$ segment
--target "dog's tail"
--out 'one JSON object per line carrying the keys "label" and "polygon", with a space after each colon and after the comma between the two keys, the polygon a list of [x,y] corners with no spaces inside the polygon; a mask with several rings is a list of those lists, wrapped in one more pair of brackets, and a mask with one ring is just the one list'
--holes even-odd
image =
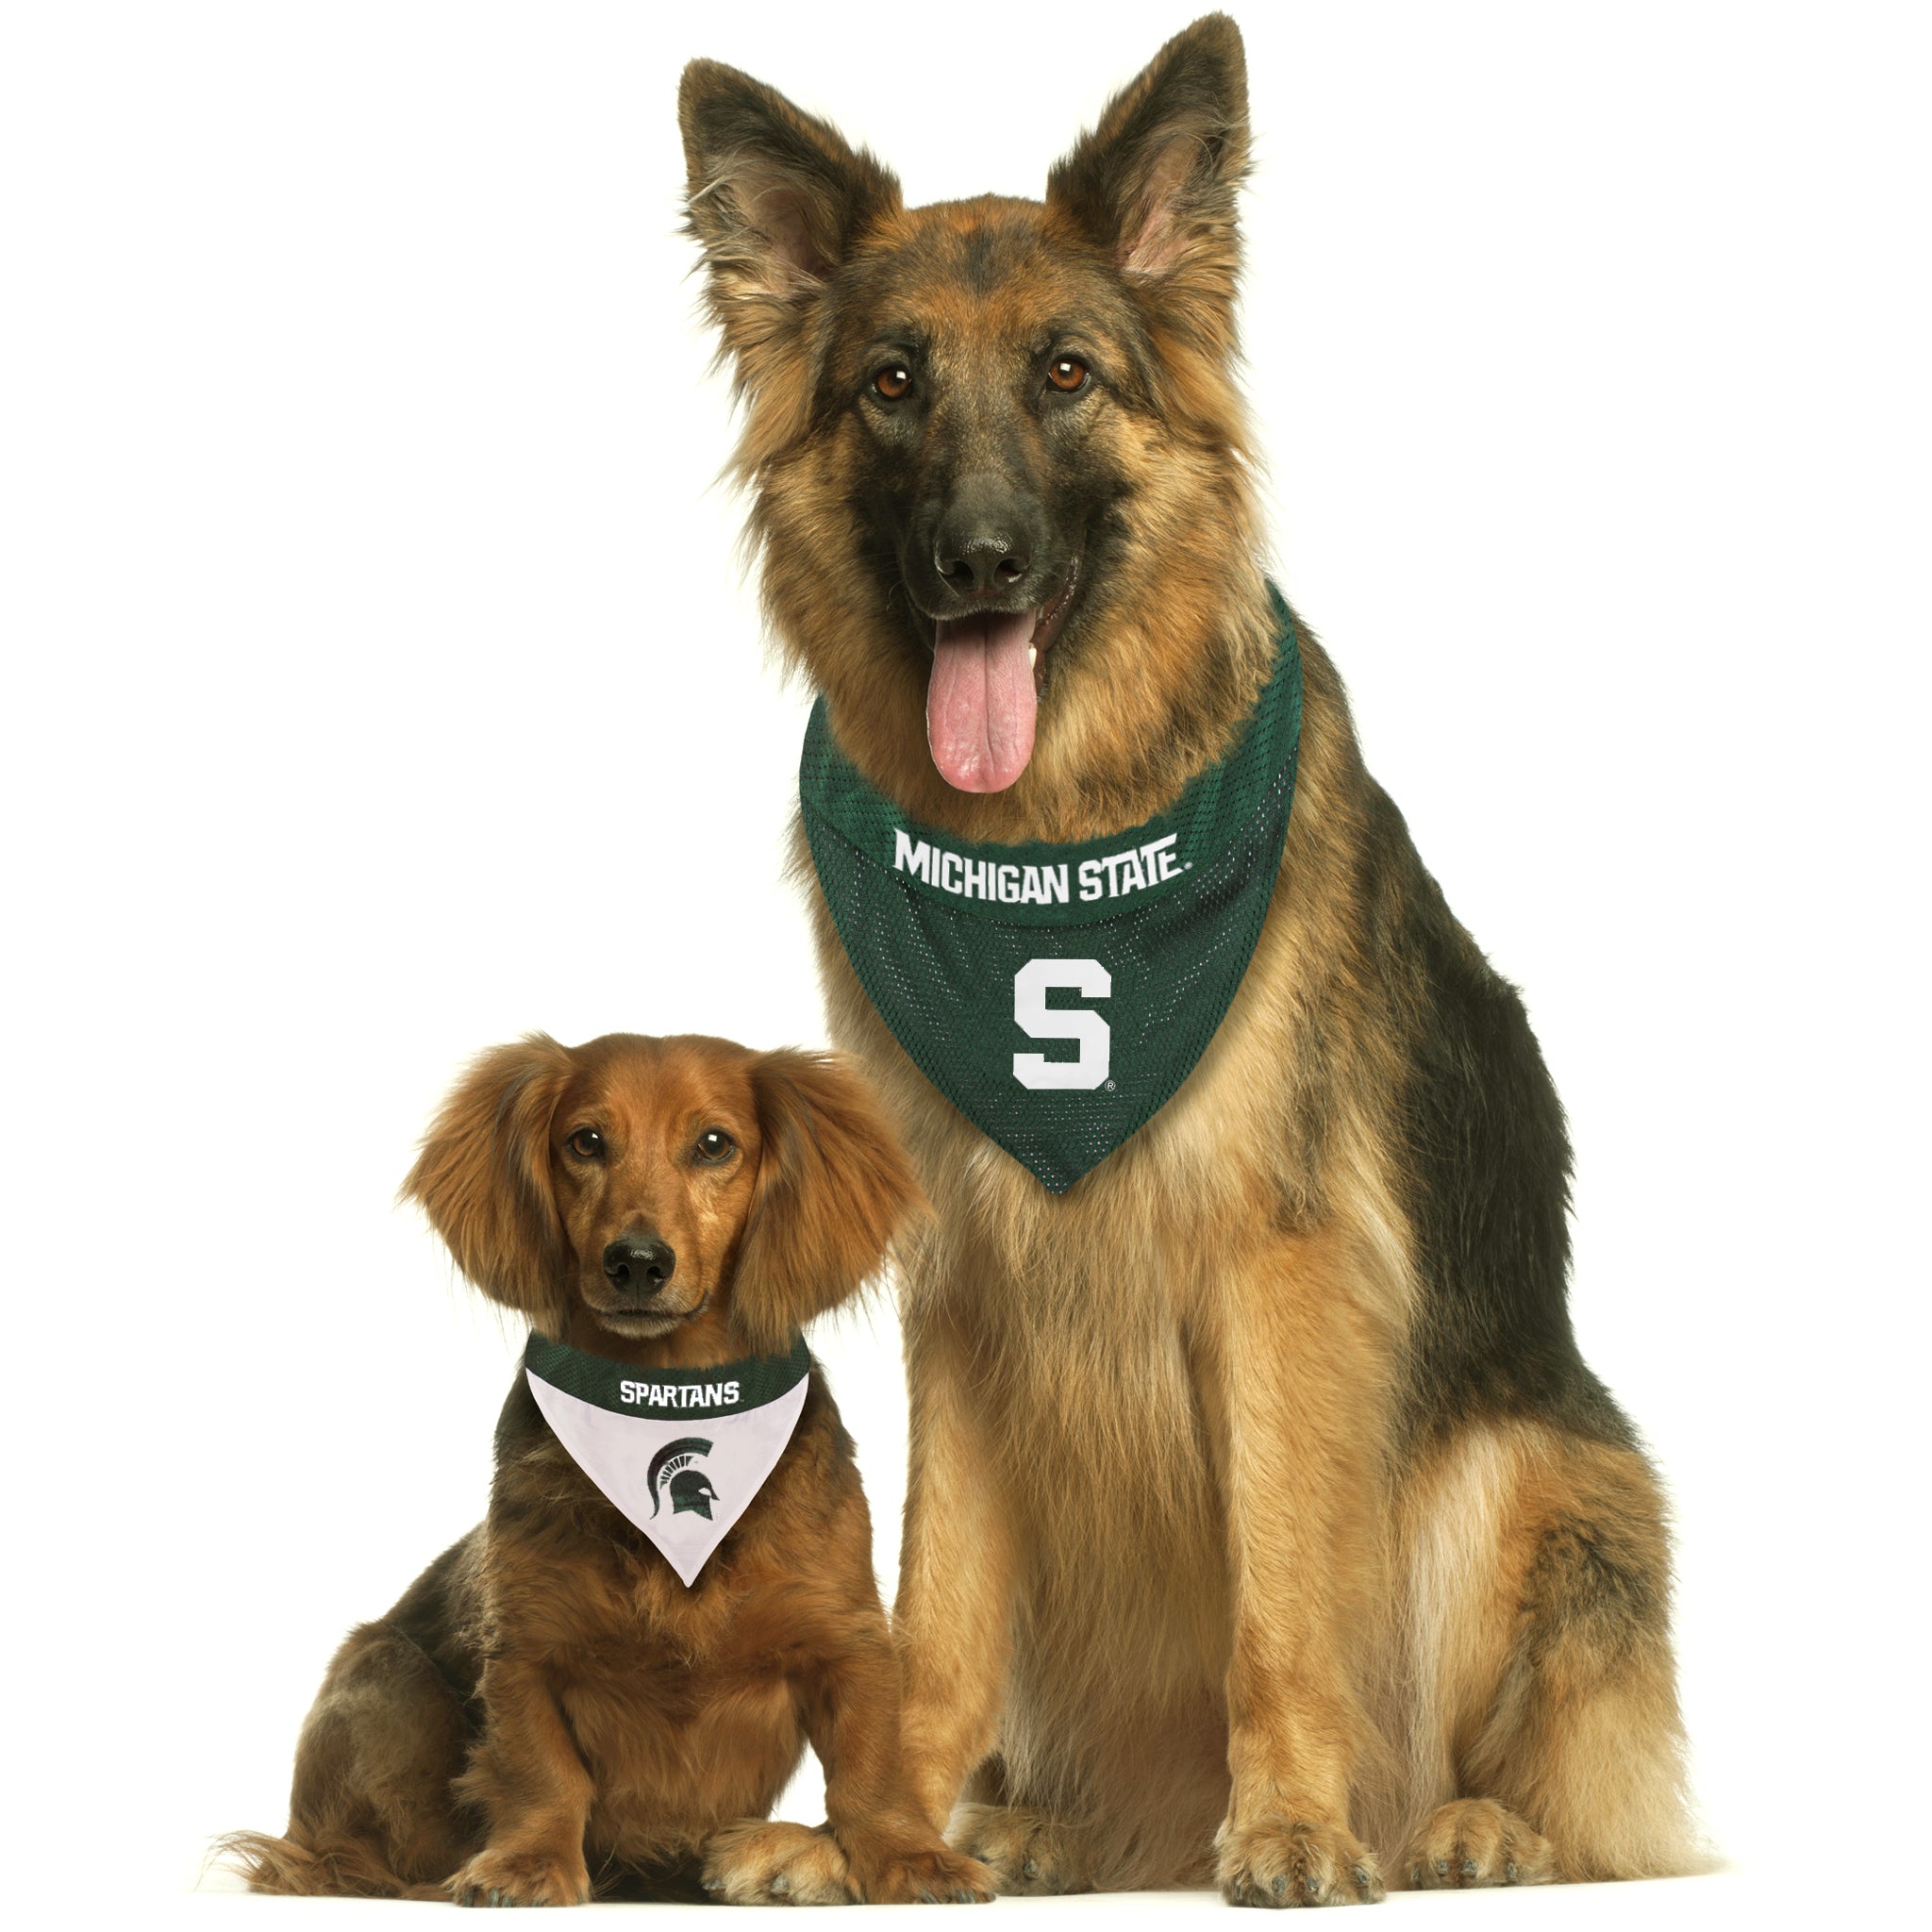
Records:
{"label": "dog's tail", "polygon": [[241,1830],[216,1840],[210,1857],[243,1877],[253,1891],[288,1896],[334,1896],[436,1901],[449,1898],[445,1884],[410,1882],[395,1873],[371,1840],[345,1830],[310,1836],[299,1824],[291,1824],[288,1838]]}

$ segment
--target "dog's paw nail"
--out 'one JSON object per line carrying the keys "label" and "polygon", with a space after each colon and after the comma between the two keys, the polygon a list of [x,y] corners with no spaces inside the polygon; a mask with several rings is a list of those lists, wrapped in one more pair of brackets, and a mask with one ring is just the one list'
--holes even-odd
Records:
{"label": "dog's paw nail", "polygon": [[953,1900],[957,1903],[972,1904],[975,1902],[974,1895],[971,1890],[962,1887],[956,1890],[953,1894]]}
{"label": "dog's paw nail", "polygon": [[1351,1867],[1351,1876],[1358,1887],[1366,1890],[1371,1886],[1371,1877],[1365,1866],[1357,1864]]}
{"label": "dog's paw nail", "polygon": [[1283,1875],[1276,1875],[1272,1882],[1272,1890],[1276,1896],[1284,1895],[1287,1888],[1287,1878]]}
{"label": "dog's paw nail", "polygon": [[1411,1884],[1418,1887],[1423,1883],[1423,1872],[1420,1864],[1411,1866],[1410,1876]]}
{"label": "dog's paw nail", "polygon": [[774,1894],[781,1894],[789,1893],[791,1888],[789,1876],[782,1873],[773,1877],[767,1889]]}
{"label": "dog's paw nail", "polygon": [[1466,1858],[1462,1861],[1461,1868],[1462,1874],[1466,1877],[1474,1877],[1477,1875],[1478,1866],[1473,1858]]}
{"label": "dog's paw nail", "polygon": [[1514,1884],[1518,1882],[1519,1874],[1519,1869],[1514,1862],[1510,1862],[1506,1865],[1506,1883]]}
{"label": "dog's paw nail", "polygon": [[1434,1869],[1439,1875],[1446,1875],[1449,1870],[1449,1861],[1445,1859],[1437,1859],[1434,1865]]}
{"label": "dog's paw nail", "polygon": [[712,1877],[707,1877],[702,1880],[703,1890],[714,1893],[724,1890],[724,1881],[721,1879]]}
{"label": "dog's paw nail", "polygon": [[1305,1878],[1304,1889],[1308,1899],[1319,1901],[1323,1890],[1320,1879],[1311,1874]]}
{"label": "dog's paw nail", "polygon": [[1039,1866],[1036,1858],[1029,1857],[1024,1861],[1022,1868],[1023,1876],[1029,1879],[1039,1876]]}

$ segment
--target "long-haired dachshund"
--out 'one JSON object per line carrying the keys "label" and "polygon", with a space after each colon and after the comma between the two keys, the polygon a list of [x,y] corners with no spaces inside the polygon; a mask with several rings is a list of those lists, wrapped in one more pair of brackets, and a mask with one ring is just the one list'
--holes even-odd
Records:
{"label": "long-haired dachshund", "polygon": [[[334,1658],[300,1735],[287,1836],[228,1840],[258,1890],[438,1898],[477,1905],[575,1904],[596,1896],[717,1895],[729,1902],[979,1901],[991,1890],[985,1868],[947,1849],[901,1794],[898,1675],[873,1571],[870,1521],[850,1441],[814,1362],[794,1427],[770,1474],[687,1586],[656,1543],[584,1474],[521,1374],[502,1411],[488,1518],[430,1565],[385,1617],[354,1630]],[[849,1297],[880,1265],[894,1233],[922,1202],[907,1161],[865,1085],[834,1059],[788,1050],[759,1054],[720,1040],[612,1035],[569,1050],[540,1035],[483,1055],[445,1103],[406,1183],[471,1281],[529,1322],[557,1357],[622,1365],[622,1391],[719,1397],[702,1373],[742,1357],[805,1366],[799,1326]],[[708,1519],[715,1490],[684,1448],[717,1432],[701,1419],[650,1463],[648,1486],[666,1521]],[[765,1820],[810,1740],[825,1767],[827,1823],[816,1830]]]}

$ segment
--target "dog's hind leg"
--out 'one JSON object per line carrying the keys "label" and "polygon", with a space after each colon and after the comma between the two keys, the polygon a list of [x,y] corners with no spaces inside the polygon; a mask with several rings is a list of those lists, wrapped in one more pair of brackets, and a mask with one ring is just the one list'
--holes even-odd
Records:
{"label": "dog's hind leg", "polygon": [[968,1802],[956,1809],[949,1840],[955,1848],[985,1864],[993,1874],[1002,1894],[1054,1895],[1090,1891],[1095,1888],[1090,1834],[1080,1823],[1042,1808]]}
{"label": "dog's hind leg", "polygon": [[955,1809],[948,1836],[955,1847],[990,1867],[1003,1894],[1049,1895],[1085,1892],[1095,1889],[1091,1833],[1086,1825],[1053,1809],[1016,1802],[1002,1757],[996,1753],[979,1765],[967,1783],[962,1802]]}
{"label": "dog's hind leg", "polygon": [[472,1837],[451,1796],[451,1784],[462,1768],[470,1738],[461,1699],[415,1643],[388,1624],[358,1627],[338,1652],[304,1726],[297,1751],[288,1831],[283,1838],[239,1832],[221,1845],[258,1891],[308,1895],[437,1898],[472,1846]]}
{"label": "dog's hind leg", "polygon": [[[1014,1789],[998,1756],[979,1767],[953,1818],[950,1839],[956,1847],[990,1866],[1003,1894],[1040,1896],[1107,1890],[1204,1887],[1212,1881],[1211,1835],[1226,1795],[1217,1713],[1203,1709],[1193,1720],[1076,1740],[1082,1763],[1064,1782],[1087,1790],[1076,1804],[1041,1803],[1041,1791]],[[1158,1800],[1150,1803],[1147,1772],[1156,1763],[1162,1767]]]}
{"label": "dog's hind leg", "polygon": [[1479,1495],[1482,1506],[1460,1524],[1438,1520],[1424,1534],[1439,1549],[1469,1538],[1461,1590],[1421,1589],[1440,1732],[1454,1790],[1412,1836],[1399,1875],[1424,1889],[1626,1878],[1686,1873],[1701,1865],[1686,1811],[1682,1737],[1668,1630],[1669,1560],[1662,1502],[1649,1468],[1636,1452],[1527,1424],[1469,1434],[1449,1452],[1460,1468],[1435,1490],[1439,1506]]}

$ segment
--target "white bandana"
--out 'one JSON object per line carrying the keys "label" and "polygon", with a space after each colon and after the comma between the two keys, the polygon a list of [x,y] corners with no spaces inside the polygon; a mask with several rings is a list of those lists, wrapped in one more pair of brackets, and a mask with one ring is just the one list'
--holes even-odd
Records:
{"label": "white bandana", "polygon": [[807,1397],[810,1356],[801,1336],[788,1356],[748,1358],[698,1370],[643,1370],[587,1354],[532,1332],[525,1355],[525,1375],[539,1408],[561,1444],[607,1498],[658,1548],[688,1588],[757,1494],[790,1441]]}

